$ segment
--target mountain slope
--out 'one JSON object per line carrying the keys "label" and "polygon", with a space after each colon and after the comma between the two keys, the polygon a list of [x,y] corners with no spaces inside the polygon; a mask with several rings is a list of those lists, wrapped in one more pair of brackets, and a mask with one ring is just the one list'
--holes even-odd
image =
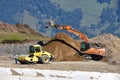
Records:
{"label": "mountain slope", "polygon": [[7,0],[2,0],[0,4],[0,12],[1,10],[0,16],[0,20],[11,24],[15,24],[20,23],[27,24],[37,31],[41,32],[41,34],[48,36],[52,36],[54,35],[59,31],[54,29],[48,28],[50,29],[45,29],[46,22],[47,22],[50,20],[54,20],[56,23],[61,24],[66,24],[70,25],[79,30],[85,33],[88,37],[92,37],[105,33],[110,33],[116,35],[120,37],[120,13],[119,15],[120,9],[120,0],[75,0],[77,1],[71,0],[31,0],[11,0],[13,1]]}

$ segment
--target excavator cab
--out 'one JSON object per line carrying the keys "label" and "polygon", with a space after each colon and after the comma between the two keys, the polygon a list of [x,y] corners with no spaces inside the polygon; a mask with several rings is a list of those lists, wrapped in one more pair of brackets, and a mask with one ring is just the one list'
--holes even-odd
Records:
{"label": "excavator cab", "polygon": [[82,42],[81,44],[80,51],[85,51],[89,49],[90,49],[90,44],[85,42]]}

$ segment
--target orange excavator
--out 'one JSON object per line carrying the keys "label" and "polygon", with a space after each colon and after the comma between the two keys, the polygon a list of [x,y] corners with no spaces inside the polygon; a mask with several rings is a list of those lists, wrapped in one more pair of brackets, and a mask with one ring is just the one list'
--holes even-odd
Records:
{"label": "orange excavator", "polygon": [[[52,21],[48,22],[48,25],[54,28],[61,30],[65,30],[78,36],[84,41],[82,42],[81,43],[80,51],[82,55],[83,54],[85,58],[90,58],[90,60],[93,56],[93,55],[96,56],[96,55],[100,57],[100,58],[105,56],[106,55],[104,46],[103,45],[99,43],[100,44],[94,43],[89,43],[88,37],[83,33],[75,29],[68,25],[60,25],[56,24]],[[92,57],[91,56],[92,54]]]}

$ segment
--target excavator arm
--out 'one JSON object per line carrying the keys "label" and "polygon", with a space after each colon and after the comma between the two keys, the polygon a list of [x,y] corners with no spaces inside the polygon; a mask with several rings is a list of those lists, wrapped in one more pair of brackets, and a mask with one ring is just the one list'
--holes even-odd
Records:
{"label": "excavator arm", "polygon": [[56,24],[51,21],[51,22],[48,23],[50,26],[56,28],[60,30],[65,30],[69,32],[74,34],[75,35],[80,37],[84,42],[88,42],[88,37],[86,35],[79,31],[75,29],[68,25],[60,25]]}
{"label": "excavator arm", "polygon": [[[86,35],[79,31],[75,29],[68,25],[61,25],[55,24],[55,23],[51,21],[52,22],[50,22],[47,24],[54,28],[61,30],[65,30],[76,35],[80,37],[84,42],[80,44],[84,44],[84,47],[81,47],[81,49],[82,53],[89,54],[101,55],[101,56],[105,55],[105,48],[100,48],[94,47],[94,44],[90,43],[89,44],[88,37]],[[88,44],[90,45],[87,45]]]}

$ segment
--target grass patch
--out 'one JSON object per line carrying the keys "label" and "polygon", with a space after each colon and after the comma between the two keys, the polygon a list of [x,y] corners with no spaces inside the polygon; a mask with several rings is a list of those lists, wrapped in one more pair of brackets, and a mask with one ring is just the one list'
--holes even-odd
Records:
{"label": "grass patch", "polygon": [[11,41],[13,40],[18,41],[22,41],[26,39],[19,35],[10,35],[6,37],[5,36],[4,40],[11,40]]}
{"label": "grass patch", "polygon": [[51,39],[47,37],[37,36],[32,34],[28,34],[16,32],[7,32],[0,30],[0,42],[2,42],[7,41],[5,42],[10,41],[22,42],[28,40],[28,41],[35,40],[39,40],[37,41],[42,40],[47,40]]}

